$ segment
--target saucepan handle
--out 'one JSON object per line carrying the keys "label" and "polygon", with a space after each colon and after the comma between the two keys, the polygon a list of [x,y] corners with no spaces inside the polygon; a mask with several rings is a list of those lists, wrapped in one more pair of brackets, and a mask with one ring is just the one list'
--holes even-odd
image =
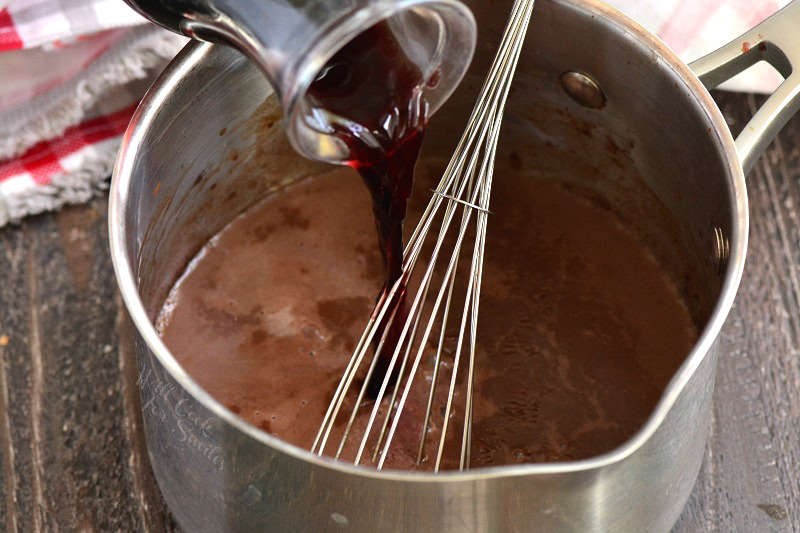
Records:
{"label": "saucepan handle", "polygon": [[744,172],[748,172],[780,130],[800,108],[800,0],[795,0],[788,5],[744,34],[715,51],[691,63],[690,67],[709,90],[760,61],[767,61],[785,78],[782,83],[754,115],[736,140],[736,146]]}

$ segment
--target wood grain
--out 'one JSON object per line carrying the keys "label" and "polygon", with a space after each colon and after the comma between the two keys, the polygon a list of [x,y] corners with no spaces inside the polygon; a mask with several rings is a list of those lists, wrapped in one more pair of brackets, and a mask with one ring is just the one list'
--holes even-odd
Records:
{"label": "wood grain", "polygon": [[[676,532],[714,531],[733,532],[800,531],[800,357],[800,283],[800,226],[798,218],[800,203],[800,118],[794,118],[778,137],[747,178],[751,219],[748,259],[737,301],[722,333],[711,435],[703,467],[688,505],[675,528]],[[714,95],[734,132],[739,131],[764,98],[719,93]]]}
{"label": "wood grain", "polygon": [[[0,473],[0,528],[9,531],[65,530],[126,531],[172,531],[176,529],[162,501],[148,463],[140,417],[135,362],[127,349],[132,332],[116,291],[106,240],[106,200],[98,198],[88,205],[28,219],[19,226],[0,230]],[[722,335],[712,431],[700,477],[674,532],[800,532],[800,211],[800,118],[794,118],[747,178],[752,214],[749,255],[739,296]],[[733,129],[739,130],[762,99],[721,93],[716,96]]]}
{"label": "wood grain", "polygon": [[8,531],[33,531],[34,503],[32,493],[32,474],[30,418],[30,354],[29,309],[30,299],[28,283],[25,277],[25,258],[29,248],[24,240],[25,228],[4,230],[0,235],[3,250],[0,254],[0,286],[2,290],[2,301],[0,305],[0,335],[6,337],[6,344],[0,348],[0,372],[2,379],[3,423],[0,427],[3,437],[3,461],[6,527]]}
{"label": "wood grain", "polygon": [[134,375],[119,349],[120,330],[128,326],[116,292],[108,251],[105,200],[96,200],[88,206],[66,209],[59,213],[34,218],[1,233],[3,252],[0,256],[0,335],[8,335],[8,344],[1,348],[0,396],[6,421],[0,415],[0,445],[3,451],[4,490],[16,496],[4,499],[4,518],[7,531],[95,530],[100,531],[163,531],[170,522],[146,462]]}

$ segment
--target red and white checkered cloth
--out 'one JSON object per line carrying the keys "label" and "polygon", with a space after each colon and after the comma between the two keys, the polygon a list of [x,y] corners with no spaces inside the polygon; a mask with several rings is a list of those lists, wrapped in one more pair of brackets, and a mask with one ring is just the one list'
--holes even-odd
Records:
{"label": "red and white checkered cloth", "polygon": [[120,0],[0,0],[0,226],[28,215],[87,200],[106,184],[122,135],[134,109],[152,80],[185,43],[185,39],[148,23]]}
{"label": "red and white checkered cloth", "polygon": [[105,29],[111,29],[142,24],[142,18],[117,0],[75,1],[27,0],[25,1],[12,1],[0,14],[0,51],[4,51],[42,46],[64,46],[84,36],[89,36]]}
{"label": "red and white checkered cloth", "polygon": [[[146,23],[121,0],[0,0],[0,225],[68,203],[84,202],[107,181],[124,128],[138,101],[157,72],[186,40]],[[607,0],[663,39],[687,62],[728,42],[786,4],[787,0]],[[769,92],[778,82],[777,74],[763,69],[734,80],[728,88]]]}

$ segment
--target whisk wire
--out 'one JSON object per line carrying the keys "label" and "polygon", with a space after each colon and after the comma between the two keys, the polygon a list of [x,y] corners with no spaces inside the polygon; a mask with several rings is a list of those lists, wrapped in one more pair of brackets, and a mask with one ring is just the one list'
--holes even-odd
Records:
{"label": "whisk wire", "polygon": [[[423,279],[421,292],[418,292],[408,316],[414,316],[418,311],[420,302],[425,300],[421,296],[426,296],[438,255],[453,217],[456,211],[448,206],[445,215],[445,219]],[[395,415],[379,464],[379,468],[381,467],[393,437],[399,417],[403,410],[407,396],[432,328],[433,321],[430,321],[419,345],[419,349],[402,397],[396,409]],[[410,322],[406,322],[403,331],[398,339],[397,346],[385,378],[376,399],[376,405],[381,402],[385,391],[385,387],[391,374],[400,347],[405,339],[405,335]],[[442,291],[440,290],[430,316],[435,316],[441,302]],[[365,430],[365,439],[369,434],[373,418],[372,414]],[[448,266],[448,276],[454,265],[455,261],[451,260]],[[467,183],[465,180],[460,187],[459,194],[466,188]],[[460,234],[456,247],[460,247],[460,241],[464,234]],[[373,408],[373,414],[377,410]]]}
{"label": "whisk wire", "polygon": [[527,33],[533,2],[530,2],[525,13],[521,18],[522,24],[519,34],[520,44],[514,47],[507,79],[497,111],[497,116],[490,146],[489,165],[485,182],[482,192],[481,205],[485,206],[486,210],[478,213],[478,227],[473,257],[477,272],[475,276],[471,278],[475,286],[471,320],[471,337],[470,356],[465,404],[464,425],[460,463],[460,470],[469,467],[472,424],[475,354],[475,344],[477,336],[477,326],[483,268],[483,259],[488,221],[487,215],[491,188],[494,172],[494,163],[495,159],[500,127],[502,123],[506,103],[521,51],[521,41]]}
{"label": "whisk wire", "polygon": [[[399,358],[399,369],[371,456],[379,470],[383,467],[435,325],[440,323],[440,328],[416,459],[418,464],[424,460],[426,437],[429,430],[443,355],[456,278],[459,272],[460,251],[475,214],[474,237],[462,312],[456,338],[449,383],[434,467],[437,472],[442,463],[462,357],[467,359],[466,393],[459,465],[460,470],[469,467],[472,430],[473,399],[479,306],[490,198],[497,147],[505,107],[534,4],[534,0],[515,0],[498,50],[458,144],[406,247],[401,276],[394,284],[383,291],[335,391],[313,444],[312,451],[322,456],[343,405],[376,335],[380,337],[337,448],[336,459],[342,454],[364,400],[367,388],[407,292],[407,285],[425,244],[434,221],[441,216],[439,231],[388,363],[354,459],[355,464],[360,464]],[[434,299],[428,302],[429,293],[439,257],[445,246],[454,236],[455,240]],[[458,208],[462,209],[460,223],[451,237],[450,230]],[[428,316],[418,343],[417,339],[423,315]]]}

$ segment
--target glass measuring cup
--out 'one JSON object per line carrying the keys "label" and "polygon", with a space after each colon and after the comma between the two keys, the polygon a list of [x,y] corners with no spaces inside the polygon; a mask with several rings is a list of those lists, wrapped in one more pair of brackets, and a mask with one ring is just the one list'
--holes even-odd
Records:
{"label": "glass measuring cup", "polygon": [[336,52],[376,24],[383,22],[410,61],[415,64],[419,72],[419,86],[427,105],[427,116],[432,115],[447,99],[459,83],[471,61],[476,39],[476,25],[470,10],[458,0],[126,0],[133,8],[160,25],[193,38],[230,44],[240,49],[259,65],[271,82],[284,109],[287,135],[294,148],[306,157],[333,163],[344,163],[351,159],[350,149],[320,117],[319,110],[307,95],[308,88],[320,75]]}

